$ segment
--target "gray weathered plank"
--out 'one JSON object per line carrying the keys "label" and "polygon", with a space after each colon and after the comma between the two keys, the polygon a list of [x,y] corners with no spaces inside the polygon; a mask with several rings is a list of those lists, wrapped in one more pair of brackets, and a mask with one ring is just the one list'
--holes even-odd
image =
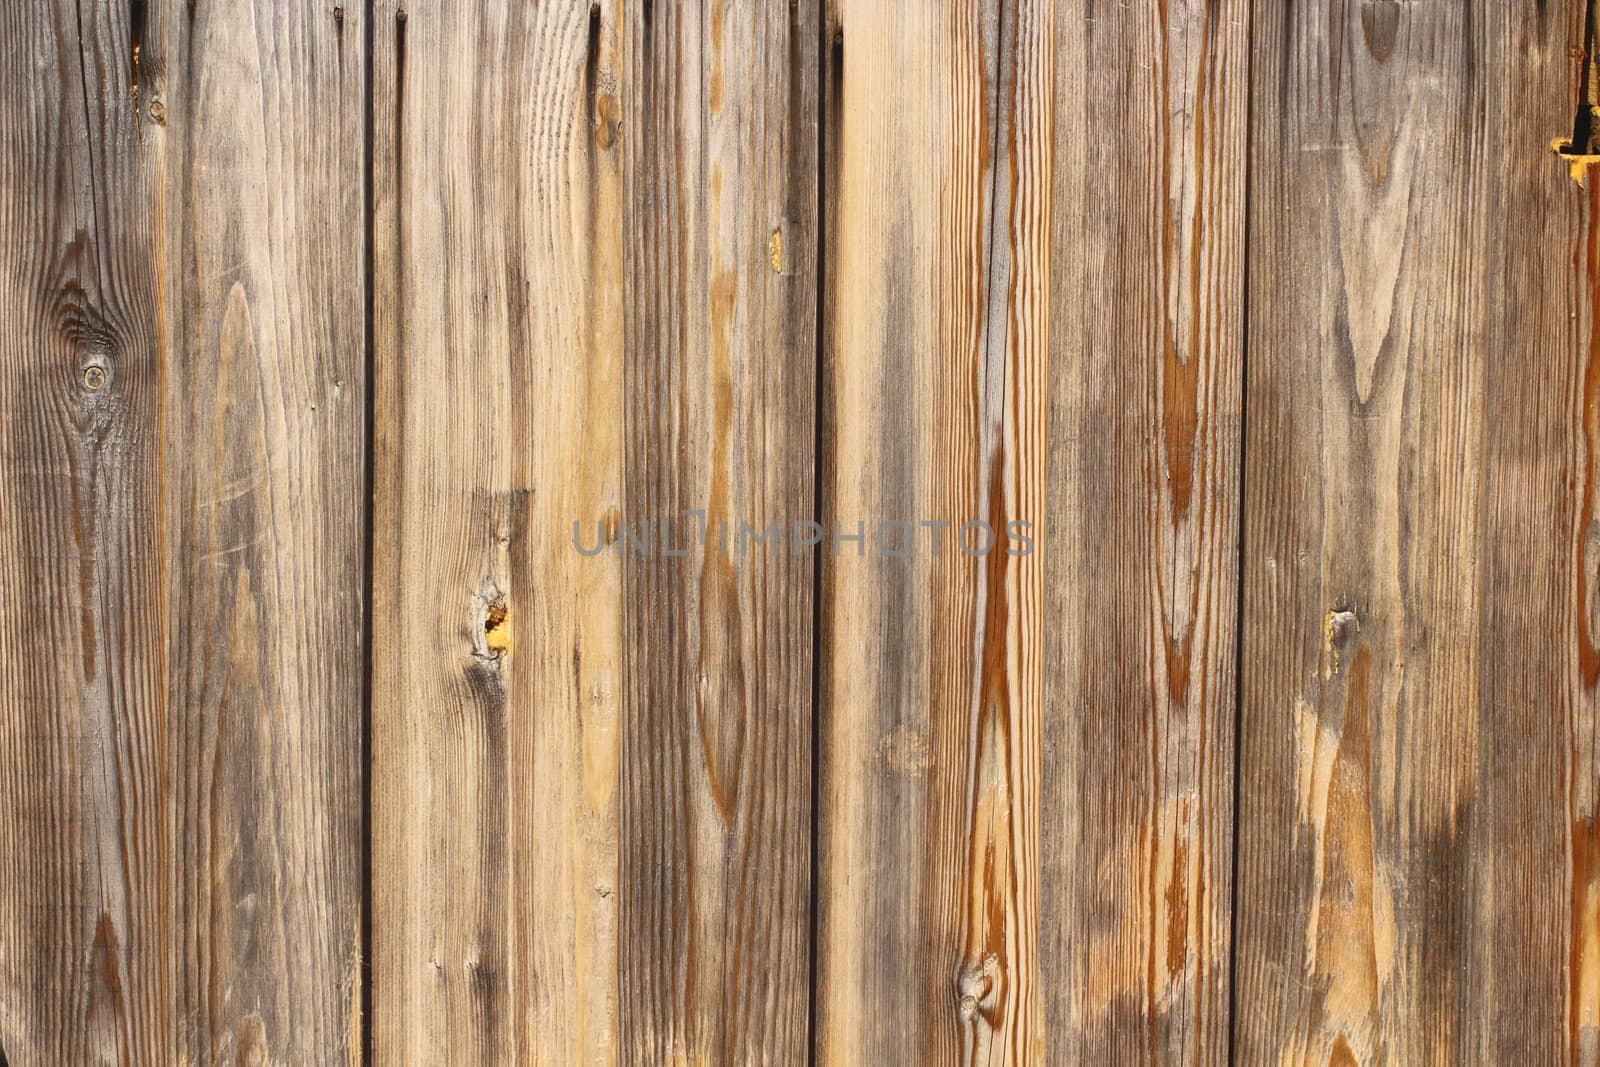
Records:
{"label": "gray weathered plank", "polygon": [[3,178],[6,439],[0,450],[0,529],[10,550],[0,585],[0,827],[9,868],[0,884],[0,1046],[12,1063],[351,1061],[358,1052],[363,428],[361,33],[359,16],[262,4],[241,14],[180,4],[34,3],[8,9],[7,35],[30,60],[10,67]]}
{"label": "gray weathered plank", "polygon": [[[809,516],[814,509],[816,232],[815,127],[819,5],[811,0],[710,1],[704,4],[633,3],[622,35],[621,142],[626,196],[622,355],[625,517],[659,523],[692,509],[706,512],[707,546],[686,559],[626,560],[623,591],[626,673],[623,707],[619,878],[620,1055],[623,1062],[785,1064],[803,1061],[809,1041],[813,557],[751,546],[738,538],[744,523],[758,530]],[[693,536],[695,521],[676,520],[672,535],[680,545]]]}
{"label": "gray weathered plank", "polygon": [[363,635],[366,398],[364,276],[364,13],[361,6],[255,2],[229,5],[169,2],[152,6],[140,103],[165,151],[162,226],[164,266],[168,744],[172,993],[180,1063],[359,1063],[362,1020],[360,969],[363,884]]}
{"label": "gray weathered plank", "polygon": [[32,0],[3,7],[0,28],[13,56],[0,75],[7,104],[0,111],[0,485],[0,972],[0,1046],[13,1064],[159,1062],[169,1060],[172,1010],[167,956],[164,641],[161,240],[159,225],[160,151],[131,87],[130,29],[123,5]]}
{"label": "gray weathered plank", "polygon": [[[1597,612],[1596,501],[1600,421],[1600,187],[1592,170],[1576,185],[1562,160],[1543,150],[1547,138],[1570,134],[1580,97],[1584,14],[1580,6],[1521,1],[1485,12],[1471,27],[1468,88],[1482,97],[1482,157],[1489,181],[1471,208],[1486,215],[1480,256],[1457,253],[1455,271],[1481,289],[1484,312],[1469,322],[1467,358],[1477,355],[1482,386],[1477,528],[1477,617],[1451,610],[1436,630],[1448,641],[1465,627],[1477,637],[1471,679],[1478,705],[1463,730],[1475,755],[1476,779],[1456,798],[1455,842],[1439,832],[1429,843],[1455,904],[1461,946],[1450,950],[1471,963],[1457,981],[1456,1061],[1600,1063],[1600,864],[1595,846],[1600,790]],[[1423,970],[1417,1011],[1442,1038],[1447,991],[1428,982]],[[1419,564],[1459,581],[1456,548]]]}

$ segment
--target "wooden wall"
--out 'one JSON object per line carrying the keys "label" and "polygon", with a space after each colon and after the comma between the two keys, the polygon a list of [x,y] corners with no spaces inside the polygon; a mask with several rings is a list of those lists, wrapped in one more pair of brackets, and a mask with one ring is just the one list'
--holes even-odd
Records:
{"label": "wooden wall", "polygon": [[[538,0],[12,0],[0,16],[0,560],[0,1064],[423,1064],[1600,1063],[1600,187],[1550,150],[1580,104],[1586,17],[1579,0]],[[962,552],[963,526],[980,519],[999,533],[989,553]],[[739,548],[742,527],[782,539]]]}

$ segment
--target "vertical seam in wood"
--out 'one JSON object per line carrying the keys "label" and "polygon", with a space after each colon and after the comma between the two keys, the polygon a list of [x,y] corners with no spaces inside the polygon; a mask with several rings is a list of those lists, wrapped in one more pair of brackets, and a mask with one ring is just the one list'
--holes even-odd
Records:
{"label": "vertical seam in wood", "polygon": [[104,239],[105,230],[100,217],[100,185],[94,150],[93,122],[90,107],[90,92],[87,79],[88,47],[84,26],[81,0],[75,0],[73,7],[78,34],[78,53],[85,140],[84,146],[88,163],[89,195],[95,231],[92,260],[95,270],[95,278],[98,289],[97,298],[103,300],[105,295],[104,273],[101,268],[101,244]]}
{"label": "vertical seam in wood", "polygon": [[[812,221],[817,243],[813,253],[813,271],[816,276],[816,324],[811,332],[811,355],[816,382],[811,407],[811,519],[821,524],[824,465],[822,458],[822,408],[826,346],[822,332],[827,324],[827,217],[823,210],[827,195],[827,126],[830,100],[829,83],[834,75],[834,57],[825,0],[819,0],[815,31],[819,65],[816,69],[816,215]],[[813,550],[811,557],[811,885],[806,888],[806,923],[810,949],[806,963],[806,1063],[816,1066],[816,1009],[818,1005],[818,959],[821,872],[822,774],[822,554]]]}
{"label": "vertical seam in wood", "polygon": [[364,372],[363,503],[361,545],[363,578],[360,637],[362,652],[361,701],[361,824],[360,839],[361,897],[359,992],[358,1009],[362,1023],[359,1049],[354,1051],[363,1067],[370,1067],[374,1061],[375,1021],[372,1009],[373,985],[373,843],[372,839],[373,637],[374,554],[373,543],[375,496],[375,287],[374,270],[375,218],[374,159],[374,32],[377,0],[366,0],[362,38],[363,84],[363,154],[362,195],[363,229],[362,243]]}
{"label": "vertical seam in wood", "polygon": [[1237,977],[1239,962],[1239,864],[1242,834],[1240,828],[1242,768],[1244,650],[1246,613],[1247,469],[1246,455],[1249,384],[1252,201],[1252,182],[1254,166],[1254,28],[1253,5],[1248,10],[1251,23],[1243,37],[1246,43],[1245,70],[1244,218],[1240,276],[1241,300],[1239,389],[1237,531],[1238,542],[1235,575],[1235,662],[1233,724],[1232,807],[1229,818],[1231,844],[1229,901],[1228,982],[1228,1033],[1227,1058],[1230,1065],[1237,1063],[1239,1016]]}
{"label": "vertical seam in wood", "polygon": [[[830,139],[828,135],[835,104],[834,80],[839,77],[842,44],[830,22],[827,0],[817,0],[818,46],[816,143],[815,147],[816,191],[814,267],[815,285],[814,368],[813,520],[821,527],[826,504],[826,377],[827,278],[828,232],[827,200]],[[808,920],[809,931],[807,1029],[809,1065],[817,1064],[821,867],[820,856],[822,736],[821,683],[823,669],[825,600],[823,573],[825,556],[812,546],[811,658],[810,873]]]}

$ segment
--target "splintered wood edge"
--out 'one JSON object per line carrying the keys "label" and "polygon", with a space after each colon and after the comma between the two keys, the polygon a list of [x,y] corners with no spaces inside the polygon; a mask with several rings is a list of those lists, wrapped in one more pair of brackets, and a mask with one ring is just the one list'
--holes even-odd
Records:
{"label": "splintered wood edge", "polygon": [[1567,151],[1571,144],[1571,140],[1567,138],[1556,138],[1551,143],[1551,149],[1569,163],[1569,174],[1573,180],[1582,186],[1588,168],[1600,164],[1600,155],[1583,155],[1573,154]]}

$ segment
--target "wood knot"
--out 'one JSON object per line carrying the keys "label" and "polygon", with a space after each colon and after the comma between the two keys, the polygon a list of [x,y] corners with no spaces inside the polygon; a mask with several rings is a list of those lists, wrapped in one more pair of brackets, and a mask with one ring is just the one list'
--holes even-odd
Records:
{"label": "wood knot", "polygon": [[1001,965],[996,955],[990,952],[977,965],[963,965],[957,976],[958,1011],[963,1021],[969,1021],[981,1012],[993,1007],[1001,985]]}
{"label": "wood knot", "polygon": [[497,657],[509,651],[510,641],[509,613],[503,596],[498,596],[487,605],[484,624],[484,643],[491,656]]}
{"label": "wood knot", "polygon": [[489,672],[481,678],[487,682],[497,675],[511,649],[511,615],[505,594],[492,585],[472,597],[473,609],[467,635],[471,645],[470,656],[482,669]]}

